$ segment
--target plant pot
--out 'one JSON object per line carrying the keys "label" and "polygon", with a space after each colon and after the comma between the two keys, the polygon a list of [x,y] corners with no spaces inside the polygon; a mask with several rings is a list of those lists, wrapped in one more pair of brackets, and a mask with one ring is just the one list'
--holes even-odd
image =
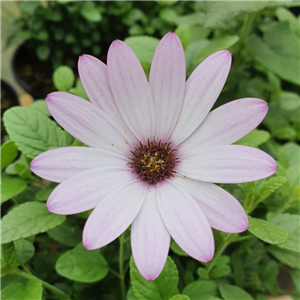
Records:
{"label": "plant pot", "polygon": [[1,81],[1,142],[2,144],[4,140],[5,141],[7,134],[5,130],[5,128],[3,124],[2,117],[5,111],[10,108],[14,106],[18,106],[19,104],[19,100],[17,95],[15,91],[9,84],[2,80]]}
{"label": "plant pot", "polygon": [[29,44],[25,42],[18,47],[13,55],[12,64],[13,75],[20,86],[35,99],[41,99],[45,98],[48,93],[55,91],[52,81],[52,77],[53,69],[50,60],[42,61],[38,60],[35,54],[34,50],[29,49],[28,45]]}

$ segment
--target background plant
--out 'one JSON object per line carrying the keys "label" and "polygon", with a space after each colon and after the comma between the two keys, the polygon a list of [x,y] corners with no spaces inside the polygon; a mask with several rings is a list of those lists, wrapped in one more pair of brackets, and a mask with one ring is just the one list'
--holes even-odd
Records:
{"label": "background plant", "polygon": [[[266,300],[266,294],[275,296],[288,293],[296,299],[300,298],[299,198],[300,194],[299,173],[300,166],[299,129],[300,100],[299,89],[299,19],[286,7],[299,5],[294,2],[231,2],[205,2],[200,5],[198,11],[185,15],[177,15],[176,5],[160,7],[159,16],[168,25],[153,33],[159,35],[171,29],[175,30],[184,45],[189,74],[206,56],[220,49],[229,49],[233,54],[233,64],[228,81],[216,105],[242,97],[257,97],[268,101],[270,109],[261,126],[236,143],[260,148],[269,153],[278,161],[278,171],[273,177],[256,182],[223,186],[241,202],[249,216],[250,227],[247,232],[240,234],[224,234],[215,230],[216,254],[210,263],[201,263],[189,258],[172,240],[169,258],[162,273],[154,282],[146,282],[138,272],[131,257],[129,229],[117,240],[100,250],[88,251],[81,246],[81,232],[89,212],[66,217],[50,214],[45,207],[45,202],[56,184],[42,180],[30,172],[29,165],[31,160],[40,153],[53,148],[71,145],[84,146],[64,131],[51,119],[44,100],[37,101],[29,108],[13,108],[4,114],[4,122],[11,139],[2,145],[1,157],[2,179],[1,187],[2,207],[6,212],[2,222],[2,299],[89,299],[114,300],[118,299],[141,300]],[[126,37],[126,42],[135,50],[147,74],[158,39],[148,36]],[[58,90],[67,91],[86,98],[82,85],[68,66],[60,66],[53,75],[53,82]],[[282,285],[281,276],[288,278],[290,286]]]}
{"label": "background plant", "polygon": [[100,54],[104,55],[104,59],[111,41],[115,39],[122,39],[129,35],[141,35],[146,34],[160,36],[166,33],[172,26],[159,15],[159,11],[165,6],[169,6],[170,10],[177,14],[192,12],[198,4],[192,2],[182,2],[174,5],[176,1],[159,1],[153,2],[141,1],[61,1],[15,1],[20,11],[20,17],[14,20],[13,25],[14,30],[7,40],[7,47],[15,39],[25,42],[27,47],[42,61],[50,59],[54,68],[62,64],[68,65],[75,68],[78,56],[84,53],[99,56]]}

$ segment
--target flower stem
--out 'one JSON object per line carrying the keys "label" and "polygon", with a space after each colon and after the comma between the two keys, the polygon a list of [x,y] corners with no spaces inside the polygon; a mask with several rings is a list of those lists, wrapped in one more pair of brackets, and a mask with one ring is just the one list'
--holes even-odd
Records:
{"label": "flower stem", "polygon": [[124,262],[124,248],[125,236],[125,232],[120,236],[119,241],[120,245],[119,256],[119,276],[120,280],[121,298],[122,300],[126,300],[126,296],[125,281]]}
{"label": "flower stem", "polygon": [[215,265],[218,259],[223,253],[227,247],[230,243],[229,239],[230,235],[231,234],[227,234],[223,239],[222,243],[219,246],[219,247],[215,253],[214,257],[209,266],[207,269],[208,274],[209,273]]}
{"label": "flower stem", "polygon": [[11,274],[15,274],[22,277],[27,279],[36,280],[40,281],[45,288],[49,290],[55,295],[56,295],[58,299],[70,300],[70,297],[59,289],[52,285],[42,280],[30,273],[25,272],[18,269],[17,269],[10,272]]}

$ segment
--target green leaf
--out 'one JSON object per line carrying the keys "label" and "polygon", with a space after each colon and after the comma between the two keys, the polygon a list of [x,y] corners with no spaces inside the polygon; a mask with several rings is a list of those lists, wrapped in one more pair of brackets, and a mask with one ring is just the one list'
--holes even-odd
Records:
{"label": "green leaf", "polygon": [[280,22],[288,22],[290,27],[291,31],[298,35],[300,35],[300,32],[299,21],[292,12],[282,7],[278,7],[275,13]]}
{"label": "green leaf", "polygon": [[89,21],[93,22],[97,22],[101,21],[102,17],[101,13],[98,11],[97,11],[94,3],[89,1],[90,2],[87,2],[83,3],[83,5],[80,11],[81,15],[86,19]]}
{"label": "green leaf", "polygon": [[170,247],[172,251],[178,255],[183,256],[188,256],[188,254],[187,254],[178,246],[174,240],[172,240],[170,244]]}
{"label": "green leaf", "polygon": [[219,278],[224,277],[230,274],[231,273],[231,269],[229,265],[230,257],[229,257],[225,255],[220,255],[222,256],[218,257],[215,265],[211,271],[210,272],[210,276],[213,278]]}
{"label": "green leaf", "polygon": [[258,62],[268,69],[277,74],[280,78],[296,84],[300,84],[299,79],[299,74],[300,52],[298,51],[299,39],[290,29],[288,23],[278,23],[276,26],[272,26],[265,31],[262,39],[256,36],[249,39],[247,46],[248,51],[254,58]]}
{"label": "green leaf", "polygon": [[23,191],[24,191],[27,185],[27,182],[24,180],[20,178],[13,178],[15,179],[11,179],[1,182],[1,203],[3,203],[19,194]]}
{"label": "green leaf", "polygon": [[159,276],[153,281],[148,281],[144,278],[141,275],[135,266],[133,258],[131,258],[130,263],[130,274],[133,292],[138,299],[149,300],[167,300],[174,295],[177,291],[178,275],[178,271],[175,264],[169,256],[163,270]]}
{"label": "green leaf", "polygon": [[30,241],[23,239],[19,239],[19,240],[1,245],[1,266],[3,267],[7,266],[10,268],[18,266],[25,263],[33,257],[35,250],[35,249],[33,245]]}
{"label": "green leaf", "polygon": [[50,195],[53,190],[57,185],[53,183],[50,184],[50,185],[43,189],[42,189],[36,193],[35,198],[36,200],[41,201],[46,201]]}
{"label": "green leaf", "polygon": [[298,215],[286,214],[280,214],[276,216],[270,221],[274,224],[281,227],[282,228],[288,233],[288,238],[284,241],[277,245],[278,247],[289,250],[293,251],[300,252],[300,234],[299,236],[300,228],[300,216]]}
{"label": "green leaf", "polygon": [[53,214],[48,211],[43,203],[33,202],[27,202],[20,205],[12,210],[6,215],[2,218],[1,222],[2,226],[2,238],[1,243],[6,243],[47,231],[59,225],[65,221],[65,216]]}
{"label": "green leaf", "polygon": [[55,87],[60,91],[66,91],[72,87],[75,81],[75,77],[73,71],[70,67],[66,66],[60,66],[54,71],[53,76],[53,82]]}
{"label": "green leaf", "polygon": [[244,290],[239,287],[227,284],[223,284],[219,283],[218,286],[221,295],[224,299],[225,300],[242,300],[240,299],[247,300],[254,300],[254,298]]}
{"label": "green leaf", "polygon": [[39,60],[44,61],[48,59],[50,54],[50,47],[49,47],[45,45],[43,45],[39,46],[36,50],[36,54]]}
{"label": "green leaf", "polygon": [[259,189],[258,189],[255,201],[256,206],[259,202],[260,203],[266,199],[277,190],[287,182],[287,178],[284,176],[274,176],[265,181]]}
{"label": "green leaf", "polygon": [[270,222],[260,219],[253,218],[249,216],[248,218],[249,220],[249,226],[248,231],[252,233],[253,235],[267,243],[272,244],[278,244],[282,243],[286,241],[288,236],[287,232],[282,228],[273,224]]}
{"label": "green leaf", "polygon": [[179,25],[176,29],[175,32],[179,38],[182,44],[184,49],[187,47],[190,41],[191,37],[191,31],[189,26],[185,24],[181,24],[183,25]]}
{"label": "green leaf", "polygon": [[29,280],[25,283],[12,283],[7,286],[1,290],[1,299],[4,300],[41,300],[42,298],[42,283],[38,280]]}
{"label": "green leaf", "polygon": [[105,259],[99,252],[99,250],[95,250],[91,251],[87,250],[80,244],[73,249],[66,252],[60,256],[56,263],[55,268],[58,273],[63,276],[69,279],[80,282],[95,282],[100,280],[104,278],[107,274],[109,270],[109,267]]}
{"label": "green leaf", "polygon": [[178,294],[173,296],[168,300],[190,300],[190,297],[186,295]]}
{"label": "green leaf", "polygon": [[135,53],[142,64],[147,74],[149,71],[151,62],[156,48],[159,42],[159,40],[155,38],[146,36],[135,36],[137,37],[132,37],[126,38],[124,42],[132,48],[132,49]]}
{"label": "green leaf", "polygon": [[278,155],[279,159],[284,166],[285,167],[287,168],[293,165],[299,165],[300,161],[300,146],[294,143],[287,143],[285,144],[279,148],[278,153]]}
{"label": "green leaf", "polygon": [[46,102],[45,100],[41,99],[40,100],[36,100],[32,103],[30,107],[35,109],[42,113],[48,117],[52,116],[51,115],[47,107]]}
{"label": "green leaf", "polygon": [[2,144],[1,149],[1,170],[3,170],[5,168],[17,158],[18,154],[18,149],[14,142],[11,140],[9,140]]}
{"label": "green leaf", "polygon": [[20,151],[27,155],[29,158],[33,158],[39,154],[47,150],[59,147],[63,147],[72,144],[73,138],[68,133],[64,131],[53,121],[48,118],[42,113],[34,109],[26,107],[13,107],[4,113],[4,123],[7,131],[12,139],[18,147]]}
{"label": "green leaf", "polygon": [[77,79],[76,81],[75,88],[71,88],[69,91],[69,92],[82,98],[88,100],[88,96],[87,96],[82,84],[80,80],[81,79]]}
{"label": "green leaf", "polygon": [[292,268],[300,269],[300,263],[299,265],[300,257],[300,253],[298,252],[282,249],[276,246],[272,246],[267,248],[267,250],[277,259],[282,263]]}
{"label": "green leaf", "polygon": [[238,36],[234,35],[230,36],[227,36],[212,40],[204,47],[201,50],[194,60],[193,62],[194,64],[198,64],[210,55],[218,51],[228,49],[238,42],[239,38]]}
{"label": "green leaf", "polygon": [[283,91],[279,99],[280,103],[280,107],[284,110],[291,111],[293,111],[299,108],[300,106],[300,97],[298,94],[291,92],[285,92]]}
{"label": "green leaf", "polygon": [[24,13],[28,13],[33,14],[37,8],[38,6],[39,8],[40,4],[38,1],[22,1],[20,4],[21,11]]}
{"label": "green leaf", "polygon": [[217,294],[217,287],[216,283],[212,281],[202,280],[200,281],[196,281],[189,284],[183,289],[182,293],[188,295],[190,298],[190,300],[208,300],[210,296],[216,296]]}
{"label": "green leaf", "polygon": [[262,10],[267,7],[287,5],[289,1],[284,2],[284,1],[240,1],[221,2],[217,1],[205,1],[203,9],[206,13],[203,22],[205,27],[214,28],[221,28],[227,25],[229,21],[231,21],[234,17],[246,12],[254,12]]}
{"label": "green leaf", "polygon": [[257,147],[262,144],[263,144],[269,140],[270,139],[270,135],[269,132],[262,130],[254,129],[254,130],[236,142],[236,144],[240,145],[244,145],[253,147]]}
{"label": "green leaf", "polygon": [[77,227],[73,227],[69,225],[66,222],[55,228],[48,231],[49,236],[53,238],[55,240],[64,245],[70,246],[74,246],[78,244],[81,240],[81,234],[82,236],[81,230]]}

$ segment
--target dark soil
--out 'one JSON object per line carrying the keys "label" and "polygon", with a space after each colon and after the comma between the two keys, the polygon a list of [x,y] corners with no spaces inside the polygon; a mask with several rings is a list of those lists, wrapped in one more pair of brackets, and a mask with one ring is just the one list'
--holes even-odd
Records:
{"label": "dark soil", "polygon": [[55,88],[52,82],[53,69],[50,61],[39,61],[36,57],[34,52],[28,50],[25,46],[21,46],[16,52],[13,61],[13,68],[15,77],[18,83],[29,93],[36,99],[39,98],[43,98],[49,93],[55,91]]}

